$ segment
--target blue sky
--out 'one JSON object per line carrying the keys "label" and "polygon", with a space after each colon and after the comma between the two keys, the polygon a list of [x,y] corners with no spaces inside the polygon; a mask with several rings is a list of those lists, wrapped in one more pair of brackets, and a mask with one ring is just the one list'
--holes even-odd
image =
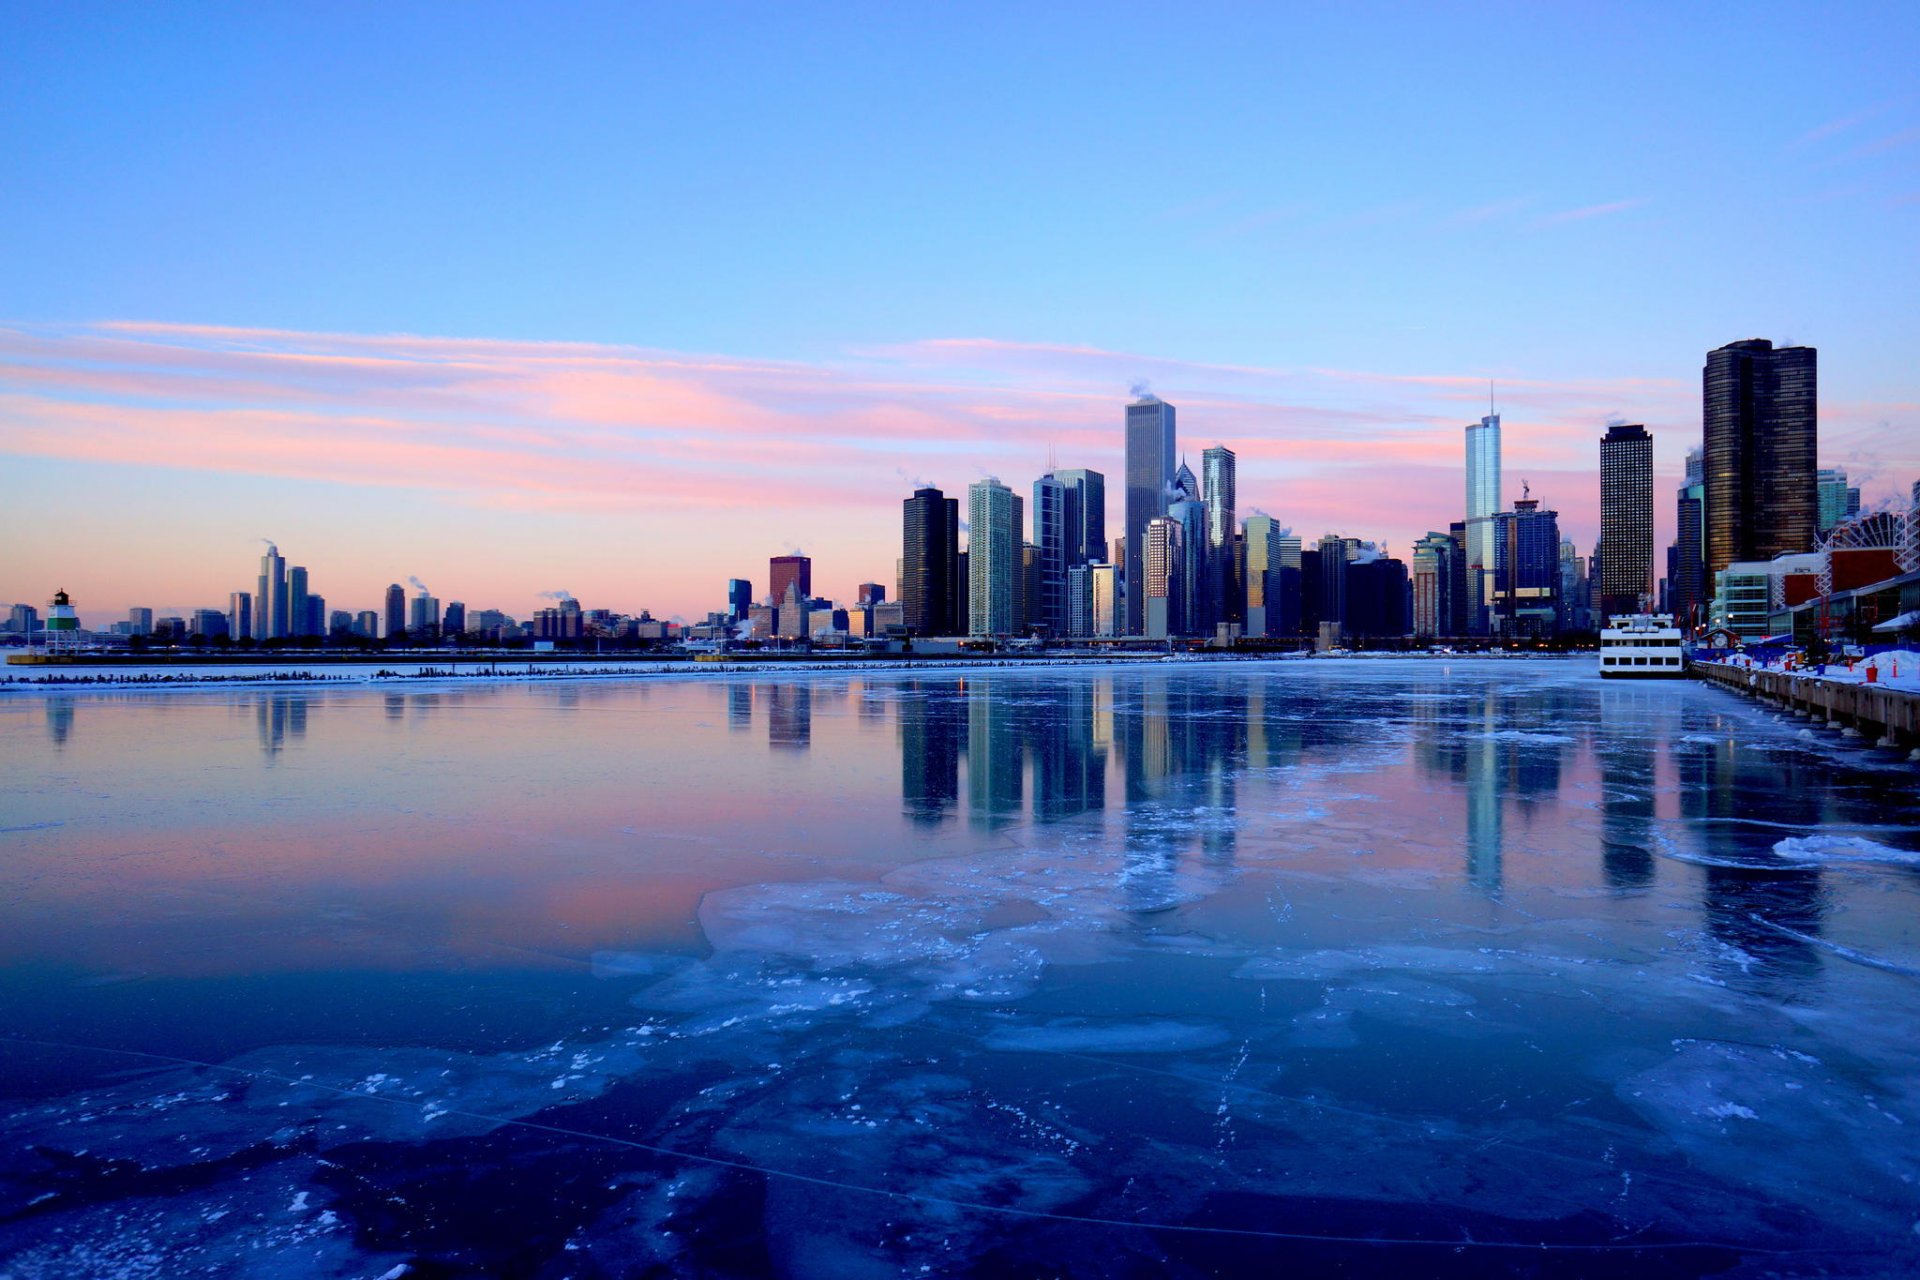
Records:
{"label": "blue sky", "polygon": [[[1232,6],[13,6],[0,21],[0,324],[37,339],[0,369],[0,390],[118,409],[149,398],[55,375],[100,367],[87,326],[132,322],[342,335],[409,334],[520,343],[570,342],[813,367],[902,382],[901,414],[957,381],[982,397],[1113,394],[1113,446],[1127,383],[1144,376],[1170,399],[1210,402],[1233,366],[1280,379],[1244,395],[1285,415],[1181,412],[1189,440],[1312,437],[1315,409],[1458,431],[1484,377],[1540,390],[1509,405],[1510,442],[1539,422],[1543,456],[1516,460],[1573,487],[1609,412],[1649,420],[1667,473],[1698,429],[1697,376],[1706,349],[1748,335],[1816,344],[1822,358],[1823,454],[1904,487],[1919,464],[1914,351],[1920,282],[1920,5]],[[957,489],[989,469],[1029,484],[1050,434],[1069,439],[1082,419],[1016,407],[931,477]],[[1459,514],[1423,480],[1346,531],[1405,542]],[[53,477],[52,419],[17,402],[0,435],[31,487]],[[849,445],[818,415],[792,430],[877,477],[883,444]],[[131,494],[147,470],[178,469],[159,440],[129,463],[79,459]],[[1337,519],[1277,461],[1266,506],[1298,505],[1303,526]],[[849,549],[887,525],[900,493],[883,485],[853,503]],[[759,559],[789,531],[744,526],[710,567]],[[427,498],[479,530],[491,501],[478,482]],[[902,347],[990,339],[968,363],[897,360]],[[86,570],[37,557],[0,595],[45,595],[44,575]],[[1589,493],[1556,499],[1584,545]],[[238,407],[268,412],[286,399],[252,386]],[[207,484],[242,483],[247,462],[230,458]],[[8,533],[40,509],[33,498],[11,508]],[[928,453],[925,423],[898,450]],[[169,392],[169,405],[236,404]],[[847,564],[848,585],[887,566]]]}

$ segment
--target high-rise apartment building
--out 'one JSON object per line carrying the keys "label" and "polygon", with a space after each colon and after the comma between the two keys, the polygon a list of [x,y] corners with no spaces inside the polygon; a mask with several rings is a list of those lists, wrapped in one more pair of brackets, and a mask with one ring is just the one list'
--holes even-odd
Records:
{"label": "high-rise apartment building", "polygon": [[243,590],[230,593],[228,617],[228,635],[235,639],[254,637],[253,600],[252,594]]}
{"label": "high-rise apartment building", "polygon": [[1021,568],[1021,545],[1017,512],[1019,501],[1009,488],[992,477],[969,486],[968,604],[969,608],[969,634],[976,636],[1012,635],[1016,626],[1017,587],[1014,579]]}
{"label": "high-rise apartment building", "polygon": [[1708,353],[1703,373],[1703,415],[1708,581],[1735,561],[1759,561],[1813,549],[1817,534],[1817,350],[1808,346],[1776,348],[1766,339],[1735,342]]}
{"label": "high-rise apartment building", "polygon": [[899,586],[905,627],[912,635],[952,635],[958,628],[953,613],[955,588],[950,576],[956,571],[957,548],[952,544],[957,532],[956,503],[935,487],[923,487],[903,502],[902,555]]}
{"label": "high-rise apartment building", "polygon": [[1236,570],[1233,547],[1235,533],[1238,528],[1236,513],[1236,454],[1222,444],[1204,450],[1202,473],[1204,500],[1206,507],[1206,625],[1221,622],[1245,624],[1245,593]]}
{"label": "high-rise apartment building", "polygon": [[[1164,639],[1176,633],[1180,625],[1181,577],[1186,554],[1185,527],[1180,519],[1168,514],[1149,519],[1144,534],[1142,581],[1144,600],[1143,616],[1144,636],[1154,639]],[[1183,501],[1177,506],[1198,509],[1198,504]]]}
{"label": "high-rise apartment building", "polygon": [[310,587],[308,571],[304,566],[294,565],[288,569],[288,635],[293,636],[303,636],[316,633],[310,629]]}
{"label": "high-rise apartment building", "polygon": [[1127,634],[1145,635],[1144,548],[1147,522],[1165,514],[1175,467],[1176,414],[1173,406],[1150,394],[1145,394],[1125,407],[1125,513],[1124,522]]}
{"label": "high-rise apartment building", "polygon": [[[1644,426],[1636,424],[1611,425],[1600,440],[1600,482],[1601,540],[1606,550],[1601,589],[1602,626],[1616,614],[1631,614],[1653,605],[1654,587],[1653,549],[1652,440]],[[1558,536],[1556,531],[1553,543],[1557,559]]]}
{"label": "high-rise apartment building", "polygon": [[787,597],[790,587],[796,587],[800,598],[807,599],[812,597],[811,568],[811,558],[802,554],[795,554],[769,558],[769,584],[771,596],[776,605],[780,605]]}
{"label": "high-rise apartment building", "polygon": [[1496,554],[1494,520],[1501,507],[1501,421],[1499,413],[1491,413],[1466,428],[1465,612],[1468,634],[1483,635],[1490,633],[1490,609],[1493,592]]}
{"label": "high-rise apartment building", "polygon": [[1126,590],[1119,565],[1095,562],[1088,566],[1091,595],[1092,635],[1097,638],[1110,638],[1124,635],[1126,626]]}
{"label": "high-rise apartment building", "polygon": [[1449,534],[1430,532],[1416,542],[1412,561],[1413,633],[1420,638],[1450,636],[1454,610],[1451,596],[1455,577],[1456,544]]}

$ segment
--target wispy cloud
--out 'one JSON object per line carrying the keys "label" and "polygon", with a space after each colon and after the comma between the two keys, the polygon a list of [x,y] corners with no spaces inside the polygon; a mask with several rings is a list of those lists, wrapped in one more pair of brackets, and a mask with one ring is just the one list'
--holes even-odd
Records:
{"label": "wispy cloud", "polygon": [[1789,141],[1786,148],[1790,151],[1816,145],[1841,134],[1853,130],[1866,123],[1881,116],[1910,99],[1894,98],[1828,121],[1807,130]]}
{"label": "wispy cloud", "polygon": [[1646,197],[1619,200],[1574,208],[1549,214],[1536,221],[1534,225],[1539,228],[1544,228],[1605,217],[1637,209],[1650,203]]}

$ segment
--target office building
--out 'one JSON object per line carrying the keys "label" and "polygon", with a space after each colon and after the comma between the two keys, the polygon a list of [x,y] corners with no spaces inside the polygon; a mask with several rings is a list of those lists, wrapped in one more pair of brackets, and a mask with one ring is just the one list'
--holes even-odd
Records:
{"label": "office building", "polygon": [[1703,372],[1704,453],[1708,576],[1717,575],[1734,561],[1762,561],[1814,549],[1817,533],[1817,351],[1809,346],[1776,348],[1767,339],[1735,342],[1709,353]]}
{"label": "office building", "polygon": [[1127,634],[1145,635],[1144,547],[1147,522],[1166,514],[1168,491],[1174,476],[1176,420],[1175,407],[1148,393],[1125,407],[1125,507],[1123,531],[1125,561],[1121,566],[1127,585]]}
{"label": "office building", "polygon": [[253,600],[251,593],[244,591],[230,592],[228,616],[228,635],[236,640],[254,637]]}
{"label": "office building", "polygon": [[728,613],[730,621],[737,623],[745,620],[747,613],[753,602],[751,581],[744,579],[733,578],[728,580],[727,590]]}
{"label": "office building", "polygon": [[1008,635],[1015,632],[1018,589],[1015,579],[1021,568],[1019,524],[1019,499],[994,477],[969,486],[968,606],[969,610],[968,634],[980,637]]}
{"label": "office building", "polygon": [[[1171,515],[1153,517],[1147,523],[1143,536],[1144,552],[1142,560],[1143,634],[1149,639],[1165,639],[1176,633],[1179,626],[1179,599],[1185,551],[1183,523]],[[1180,505],[1191,508],[1199,505],[1183,501]]]}
{"label": "office building", "polygon": [[442,635],[446,637],[459,637],[467,631],[467,612],[465,604],[459,601],[453,601],[446,604],[442,622]]}
{"label": "office building", "polygon": [[1684,631],[1703,625],[1708,602],[1705,557],[1705,494],[1703,453],[1699,448],[1689,449],[1686,461],[1685,478],[1676,495],[1676,532],[1669,573],[1669,608]]}
{"label": "office building", "polygon": [[1465,615],[1467,634],[1489,635],[1491,598],[1494,589],[1495,533],[1493,522],[1501,506],[1501,419],[1498,413],[1489,413],[1476,424],[1466,426]]}
{"label": "office building", "polygon": [[[1512,511],[1500,513],[1496,520],[1496,560],[1495,593],[1492,609],[1492,634],[1508,639],[1546,639],[1557,634],[1560,618],[1561,542],[1556,511],[1541,509],[1539,501],[1528,497],[1515,501]],[[1647,509],[1650,521],[1651,481],[1649,468],[1647,479]],[[1650,524],[1646,536],[1650,571],[1651,537]]]}
{"label": "office building", "polygon": [[439,601],[422,590],[417,592],[410,602],[407,629],[416,639],[427,639],[437,634],[440,617]]}
{"label": "office building", "polygon": [[1029,621],[1045,626],[1051,635],[1068,634],[1066,574],[1072,562],[1073,549],[1069,532],[1069,486],[1050,471],[1035,482],[1033,493],[1032,544],[1038,553],[1035,580],[1037,599],[1030,605],[1033,616]]}
{"label": "office building", "polygon": [[1071,566],[1106,560],[1109,554],[1106,531],[1104,481],[1103,473],[1087,469],[1055,469],[1050,473],[1066,486],[1065,513],[1066,565]]}
{"label": "office building", "polygon": [[798,553],[791,555],[772,557],[769,562],[769,583],[771,599],[778,606],[787,598],[790,588],[797,589],[798,596],[803,599],[812,598],[811,558]]}
{"label": "office building", "polygon": [[[1639,612],[1654,604],[1652,465],[1652,440],[1644,425],[1618,424],[1609,427],[1600,442],[1600,482],[1601,538],[1606,554],[1600,591],[1603,619]],[[1558,531],[1553,541],[1557,563]]]}
{"label": "office building", "polygon": [[154,628],[154,616],[152,608],[142,607],[130,608],[128,620],[129,625],[128,634],[138,636],[152,635]]}
{"label": "office building", "polygon": [[1281,554],[1281,531],[1275,520],[1265,514],[1247,517],[1244,526],[1245,635],[1251,638],[1265,638],[1283,634],[1277,625],[1278,618],[1269,614],[1269,596],[1280,585],[1278,576]]}
{"label": "office building", "polygon": [[386,590],[384,604],[384,623],[383,636],[390,639],[400,637],[405,633],[407,625],[407,601],[404,588],[398,583],[389,586]]}
{"label": "office building", "polygon": [[188,637],[199,637],[205,639],[214,639],[228,635],[225,615],[216,609],[203,609],[193,609],[187,624]]}
{"label": "office building", "polygon": [[287,580],[288,617],[286,633],[290,636],[304,636],[312,633],[309,629],[310,614],[309,599],[310,592],[308,572],[304,566],[294,565],[289,568]]}
{"label": "office building", "polygon": [[863,607],[870,607],[883,603],[886,599],[886,590],[884,586],[877,583],[868,582],[859,584],[856,589],[856,603]]}
{"label": "office building", "polygon": [[1113,638],[1125,635],[1127,615],[1125,583],[1119,565],[1097,562],[1088,565],[1091,598],[1092,635],[1097,638]]}
{"label": "office building", "polygon": [[1413,631],[1410,614],[1411,590],[1406,564],[1396,558],[1364,552],[1361,557],[1350,560],[1346,566],[1345,585],[1346,596],[1344,630],[1349,637],[1375,639],[1403,639]]}
{"label": "office building", "polygon": [[275,544],[269,543],[267,552],[262,558],[255,596],[254,637],[259,640],[285,638],[289,633],[290,621],[286,565]]}
{"label": "office building", "polygon": [[1221,444],[1203,451],[1202,481],[1206,511],[1206,628],[1220,622],[1246,624],[1246,595],[1234,553],[1235,531],[1239,528],[1236,513],[1236,454]]}

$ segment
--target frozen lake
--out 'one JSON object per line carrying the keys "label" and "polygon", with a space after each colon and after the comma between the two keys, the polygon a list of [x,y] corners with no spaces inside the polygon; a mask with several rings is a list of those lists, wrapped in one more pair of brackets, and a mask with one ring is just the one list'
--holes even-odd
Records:
{"label": "frozen lake", "polygon": [[0,696],[0,1277],[879,1276],[1884,1276],[1920,1271],[1920,805],[1913,767],[1698,683],[1602,684],[1589,662],[1460,659],[857,674]]}

